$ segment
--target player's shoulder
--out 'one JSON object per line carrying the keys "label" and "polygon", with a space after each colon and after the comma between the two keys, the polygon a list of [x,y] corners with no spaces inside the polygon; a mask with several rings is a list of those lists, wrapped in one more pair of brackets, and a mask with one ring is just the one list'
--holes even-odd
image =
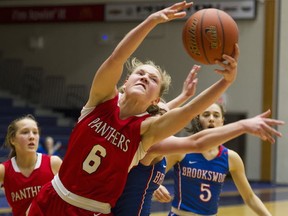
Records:
{"label": "player's shoulder", "polygon": [[3,163],[0,163],[0,183],[4,181],[5,167]]}
{"label": "player's shoulder", "polygon": [[227,150],[229,157],[240,157],[238,153],[236,151],[229,149],[227,149]]}
{"label": "player's shoulder", "polygon": [[229,163],[230,171],[236,169],[241,168],[239,167],[243,166],[243,162],[239,154],[236,152],[230,149],[228,151],[229,159]]}
{"label": "player's shoulder", "polygon": [[57,164],[61,163],[60,164],[62,163],[62,159],[58,156],[56,155],[52,155],[50,158],[51,164],[55,163]]}

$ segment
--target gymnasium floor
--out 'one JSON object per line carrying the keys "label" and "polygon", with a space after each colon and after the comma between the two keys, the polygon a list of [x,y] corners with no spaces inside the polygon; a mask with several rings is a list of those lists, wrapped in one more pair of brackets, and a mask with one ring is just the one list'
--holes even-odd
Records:
{"label": "gymnasium floor", "polygon": [[[268,183],[250,182],[252,187],[255,192],[265,204],[273,216],[288,216],[288,185],[279,185]],[[239,195],[233,182],[233,181],[227,179],[224,185],[223,190],[220,201],[220,206],[218,215],[225,216],[252,216],[256,215],[245,205],[243,203],[242,199]],[[151,216],[166,216],[170,208],[170,203],[166,204],[156,202],[152,202],[152,212]],[[12,216],[4,195],[3,192],[0,192],[0,216]],[[173,192],[173,185],[166,181],[165,185],[172,194]]]}

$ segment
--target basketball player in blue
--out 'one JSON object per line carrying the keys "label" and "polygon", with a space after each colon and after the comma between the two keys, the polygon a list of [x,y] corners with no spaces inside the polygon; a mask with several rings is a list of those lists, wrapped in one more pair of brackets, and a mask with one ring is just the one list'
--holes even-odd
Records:
{"label": "basketball player in blue", "polygon": [[[221,145],[218,147],[213,147],[203,153],[175,154],[167,157],[167,171],[174,165],[174,196],[171,209],[169,216],[188,215],[192,214],[213,216],[217,214],[218,210],[218,203],[220,195],[225,179],[226,175],[230,172],[240,194],[245,202],[257,215],[266,216],[270,216],[271,214],[262,202],[253,191],[246,177],[243,161],[237,153]],[[224,120],[224,108],[220,105],[216,103],[212,105],[196,118],[192,122],[191,132],[195,135],[205,131],[209,133],[216,129],[220,129],[229,126],[230,124],[223,126]],[[155,197],[158,201],[167,202],[171,198],[167,190],[163,190],[163,185],[154,193]],[[224,129],[221,135],[225,135],[226,131]]]}
{"label": "basketball player in blue", "polygon": [[[156,190],[163,181],[165,176],[166,160],[164,156],[173,153],[204,152],[212,148],[216,148],[223,143],[244,133],[249,133],[261,137],[262,134],[267,134],[267,131],[274,135],[281,135],[273,130],[270,126],[276,123],[274,120],[270,121],[272,119],[265,119],[270,114],[269,110],[268,112],[250,119],[240,121],[210,130],[204,130],[196,134],[190,136],[181,138],[177,137],[171,137],[150,148],[150,150],[137,166],[132,169],[129,174],[124,191],[118,200],[115,207],[112,210],[115,216],[134,215],[146,216],[150,215],[151,204],[153,192]],[[162,112],[169,109],[166,104],[160,104]],[[269,141],[273,143],[275,139],[268,137]],[[258,127],[262,129],[257,131]],[[262,128],[258,126],[262,124]],[[166,189],[166,194],[169,193]],[[171,104],[168,103],[172,109]]]}

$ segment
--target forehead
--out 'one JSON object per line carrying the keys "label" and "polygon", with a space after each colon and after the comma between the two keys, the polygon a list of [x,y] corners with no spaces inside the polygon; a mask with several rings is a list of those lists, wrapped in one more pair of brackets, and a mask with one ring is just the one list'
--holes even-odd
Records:
{"label": "forehead", "polygon": [[222,113],[220,106],[216,104],[212,104],[211,106],[207,108],[204,112],[215,112]]}
{"label": "forehead", "polygon": [[140,66],[139,66],[133,71],[136,72],[141,70],[144,71],[149,74],[155,76],[159,77],[160,80],[161,76],[160,73],[154,66],[145,64]]}
{"label": "forehead", "polygon": [[18,128],[18,129],[29,128],[38,128],[37,124],[34,120],[25,118],[26,119],[23,119],[17,122],[16,124]]}

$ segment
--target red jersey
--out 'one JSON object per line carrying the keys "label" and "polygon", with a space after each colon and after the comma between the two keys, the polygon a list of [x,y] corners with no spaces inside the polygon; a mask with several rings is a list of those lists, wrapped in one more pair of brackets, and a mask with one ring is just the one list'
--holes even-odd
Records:
{"label": "red jersey", "polygon": [[86,116],[81,119],[73,130],[69,140],[68,148],[59,172],[59,178],[66,189],[71,192],[79,196],[104,203],[108,203],[113,207],[123,190],[130,167],[136,163],[144,156],[141,141],[140,129],[142,121],[151,115],[146,114],[141,116],[134,116],[124,119],[119,119],[120,110],[118,103],[119,96],[116,97],[97,106]]}
{"label": "red jersey", "polygon": [[31,203],[33,198],[37,195],[42,186],[53,179],[54,175],[52,171],[50,160],[50,156],[38,153],[37,160],[35,167],[33,171],[29,177],[24,176],[20,171],[17,165],[16,161],[14,157],[7,161],[3,163],[5,170],[3,185],[5,192],[6,197],[8,202],[11,207],[14,216],[25,216],[25,213]]}

